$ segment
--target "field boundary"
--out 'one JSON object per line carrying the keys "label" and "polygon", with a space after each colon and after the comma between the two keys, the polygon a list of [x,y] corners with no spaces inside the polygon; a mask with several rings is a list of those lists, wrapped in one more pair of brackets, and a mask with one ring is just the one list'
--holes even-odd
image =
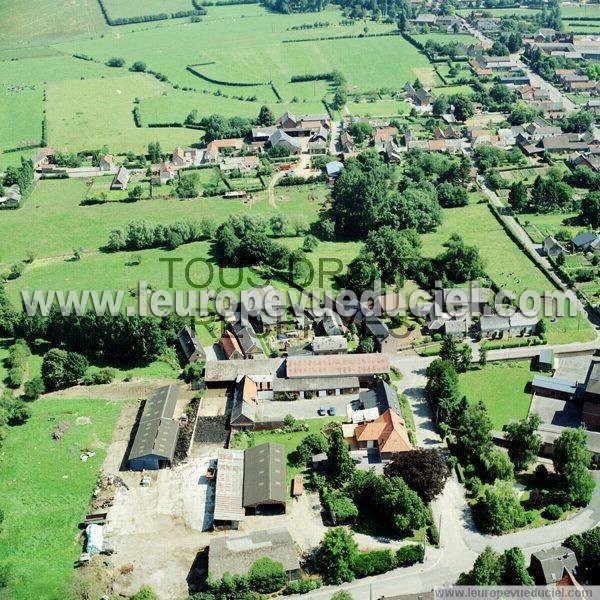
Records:
{"label": "field boundary", "polygon": [[248,87],[267,86],[271,84],[268,82],[253,82],[255,83],[247,82],[229,82],[221,80],[214,79],[203,74],[197,70],[191,65],[186,66],[186,70],[196,76],[208,82],[213,84],[233,87]]}
{"label": "field boundary", "polygon": [[140,15],[132,17],[121,17],[115,18],[111,17],[110,13],[104,4],[104,0],[97,0],[102,14],[107,25],[112,26],[117,26],[158,21],[196,16],[201,16],[206,15],[206,9],[203,7],[169,13],[160,13],[144,15]]}
{"label": "field boundary", "polygon": [[361,33],[352,35],[352,34],[337,36],[328,36],[312,38],[286,39],[282,40],[281,43],[299,43],[310,42],[327,41],[349,39],[374,38],[379,37],[397,36],[401,33],[397,31],[392,31],[388,32],[369,34]]}

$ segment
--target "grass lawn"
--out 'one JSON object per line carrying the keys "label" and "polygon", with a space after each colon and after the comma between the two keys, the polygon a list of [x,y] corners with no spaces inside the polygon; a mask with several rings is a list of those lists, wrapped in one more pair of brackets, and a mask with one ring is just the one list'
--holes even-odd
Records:
{"label": "grass lawn", "polygon": [[[288,457],[308,434],[320,432],[326,424],[333,422],[342,423],[346,417],[339,416],[337,417],[328,417],[309,419],[300,422],[306,424],[308,428],[306,431],[292,432],[285,432],[281,430],[258,431],[248,434],[244,434],[235,439],[231,447],[244,448],[269,442],[283,444]],[[291,482],[295,475],[306,472],[305,468],[292,465],[288,463],[287,467],[288,483],[288,495],[291,495]]]}
{"label": "grass lawn", "polygon": [[405,101],[388,98],[390,99],[378,99],[374,101],[363,101],[357,102],[349,100],[346,104],[348,110],[351,115],[371,117],[386,116],[396,116],[408,114],[410,111],[410,107]]}
{"label": "grass lawn", "polygon": [[[0,466],[0,503],[5,515],[0,541],[0,561],[7,560],[12,566],[12,580],[6,597],[15,600],[28,600],[32,598],[66,598],[74,563],[82,549],[82,541],[77,526],[85,514],[120,408],[119,404],[99,400],[53,399],[40,399],[32,404],[33,417],[23,426],[11,428],[4,443],[2,462]],[[60,442],[52,440],[52,431],[60,421],[68,421],[71,425]],[[85,464],[78,458],[83,448],[92,450],[97,453]],[[76,424],[77,417],[90,417],[90,424]]]}
{"label": "grass lawn", "polygon": [[580,4],[582,5],[561,6],[561,14],[563,18],[570,18],[574,17],[585,18],[600,18],[600,5],[596,4]]}
{"label": "grass lawn", "polygon": [[[486,204],[478,203],[459,208],[443,210],[443,222],[437,231],[422,236],[424,256],[435,256],[443,250],[442,244],[454,233],[461,235],[466,243],[477,246],[484,261],[487,274],[501,289],[514,291],[517,295],[528,289],[540,292],[555,290],[554,286],[543,273],[507,235]],[[585,341],[593,339],[593,332],[588,322],[584,319],[579,320],[575,317],[564,316],[549,324],[548,341],[552,344],[573,341]]]}
{"label": "grass lawn", "polygon": [[549,235],[554,235],[560,230],[564,230],[568,232],[570,236],[575,236],[580,227],[564,224],[572,218],[576,217],[578,213],[551,213],[549,214],[524,214],[519,216],[519,221],[524,228],[535,243],[541,243],[543,239]]}
{"label": "grass lawn", "polygon": [[459,381],[460,393],[467,396],[470,402],[483,401],[487,408],[495,430],[499,430],[512,419],[517,420],[527,417],[532,398],[531,392],[526,391],[528,384],[532,381],[534,374],[531,369],[530,361],[490,363],[482,369],[477,368],[459,375]]}
{"label": "grass lawn", "polygon": [[476,38],[469,34],[452,34],[437,32],[432,32],[425,34],[416,34],[412,36],[424,45],[429,41],[435,42],[441,44],[458,43],[462,43],[466,45],[472,44],[476,42]]}

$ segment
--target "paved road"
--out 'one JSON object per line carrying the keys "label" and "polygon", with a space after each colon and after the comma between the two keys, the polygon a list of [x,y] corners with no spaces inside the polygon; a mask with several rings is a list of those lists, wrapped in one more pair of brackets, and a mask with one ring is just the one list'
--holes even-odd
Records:
{"label": "paved road", "polygon": [[333,157],[339,153],[339,139],[342,125],[341,121],[331,121],[331,138],[329,152]]}

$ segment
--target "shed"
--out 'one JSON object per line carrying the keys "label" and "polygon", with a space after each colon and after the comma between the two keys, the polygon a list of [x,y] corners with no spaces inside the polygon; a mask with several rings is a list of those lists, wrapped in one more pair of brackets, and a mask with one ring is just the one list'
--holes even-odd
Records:
{"label": "shed", "polygon": [[541,395],[555,398],[570,399],[575,395],[577,388],[577,383],[569,381],[541,375],[536,375],[532,382],[532,387],[535,393]]}
{"label": "shed", "polygon": [[555,367],[555,360],[554,353],[553,349],[549,348],[544,348],[540,350],[539,359],[539,364],[540,370],[545,372],[552,371]]}
{"label": "shed", "polygon": [[284,445],[270,442],[249,448],[244,453],[243,506],[258,511],[261,507],[278,508],[285,512],[287,496],[287,485],[286,454]]}
{"label": "shed", "polygon": [[292,496],[297,497],[303,495],[303,476],[299,474],[294,477],[292,487]]}
{"label": "shed", "polygon": [[156,389],[146,401],[129,455],[130,468],[135,471],[148,470],[157,470],[164,466],[170,465],[174,457],[179,429],[179,423],[173,418],[178,398],[178,388],[174,385],[169,385]]}
{"label": "shed", "polygon": [[238,529],[239,523],[245,519],[245,512],[243,504],[244,451],[231,449],[220,449],[217,456],[217,476],[215,492],[215,501],[213,519],[213,528],[218,529]]}

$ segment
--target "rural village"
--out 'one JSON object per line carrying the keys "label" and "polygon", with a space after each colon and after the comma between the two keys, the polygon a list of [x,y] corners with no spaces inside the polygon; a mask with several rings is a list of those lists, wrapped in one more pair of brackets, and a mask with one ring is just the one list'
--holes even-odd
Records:
{"label": "rural village", "polygon": [[[258,600],[283,596],[341,600],[428,600],[451,586],[536,586],[580,593],[600,582],[600,3],[584,2],[485,0],[337,0],[145,0],[33,0],[27,6],[0,1],[0,373],[0,599]],[[163,292],[210,291],[203,311],[138,314],[136,309]],[[117,311],[96,302],[93,290],[121,295]],[[217,300],[226,293],[236,298],[235,310],[220,312]]]}

